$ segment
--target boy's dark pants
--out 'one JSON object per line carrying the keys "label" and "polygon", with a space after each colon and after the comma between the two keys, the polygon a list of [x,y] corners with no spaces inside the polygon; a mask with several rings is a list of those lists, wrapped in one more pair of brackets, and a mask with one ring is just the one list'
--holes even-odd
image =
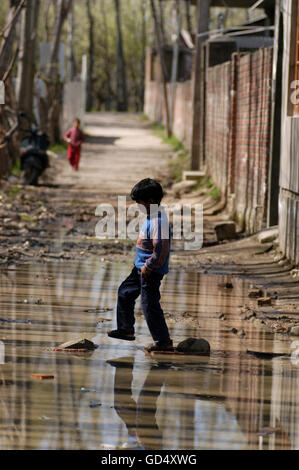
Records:
{"label": "boy's dark pants", "polygon": [[120,286],[118,290],[117,317],[117,325],[118,329],[126,330],[131,333],[134,333],[134,326],[135,322],[134,311],[135,301],[141,293],[141,299],[142,309],[149,329],[154,341],[169,341],[169,332],[164,317],[163,311],[160,305],[160,283],[164,275],[153,271],[147,278],[141,278],[140,271],[135,266],[131,273]]}

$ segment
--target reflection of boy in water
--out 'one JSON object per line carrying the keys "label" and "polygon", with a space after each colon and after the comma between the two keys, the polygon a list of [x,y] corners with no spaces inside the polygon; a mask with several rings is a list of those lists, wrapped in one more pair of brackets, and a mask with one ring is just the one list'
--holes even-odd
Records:
{"label": "reflection of boy in water", "polygon": [[[123,358],[124,362],[121,362],[120,359],[116,360],[106,361],[111,365],[116,367],[114,382],[114,407],[117,413],[126,426],[129,435],[128,444],[132,446],[136,447],[136,439],[144,450],[154,450],[162,449],[163,437],[156,420],[157,400],[161,392],[161,389],[166,379],[166,374],[161,373],[157,373],[157,365],[152,365],[148,373],[139,396],[137,404],[132,396],[132,389],[134,358],[132,357]],[[124,393],[128,390],[129,393]]]}

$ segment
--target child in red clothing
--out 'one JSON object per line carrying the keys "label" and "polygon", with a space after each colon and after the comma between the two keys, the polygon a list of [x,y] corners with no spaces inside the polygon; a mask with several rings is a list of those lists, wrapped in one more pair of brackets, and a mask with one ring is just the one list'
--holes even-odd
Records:
{"label": "child in red clothing", "polygon": [[77,117],[73,123],[73,127],[68,130],[64,135],[64,139],[68,144],[68,159],[70,163],[75,170],[78,170],[80,157],[81,153],[81,145],[85,139],[84,135],[80,127],[80,121]]}

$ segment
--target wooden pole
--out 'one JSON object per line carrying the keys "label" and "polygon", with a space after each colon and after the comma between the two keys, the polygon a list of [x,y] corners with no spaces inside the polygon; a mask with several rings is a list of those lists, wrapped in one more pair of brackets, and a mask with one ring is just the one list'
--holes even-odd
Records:
{"label": "wooden pole", "polygon": [[[200,117],[200,107],[201,105],[200,100],[201,80],[204,80],[204,71],[201,70],[201,46],[207,37],[206,35],[196,36],[196,48],[194,65],[193,76],[193,115],[192,138],[191,161],[191,170],[199,170],[200,150],[200,130],[201,126]],[[197,34],[201,34],[207,32],[209,28],[210,8],[210,0],[197,0]]]}

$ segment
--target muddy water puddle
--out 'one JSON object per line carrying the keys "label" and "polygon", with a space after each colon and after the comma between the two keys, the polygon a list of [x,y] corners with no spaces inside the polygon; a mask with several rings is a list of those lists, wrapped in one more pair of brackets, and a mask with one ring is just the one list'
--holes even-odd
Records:
{"label": "muddy water puddle", "polygon": [[[266,352],[290,354],[292,341],[286,337],[269,333],[253,322],[239,320],[239,306],[248,303],[246,280],[232,278],[233,289],[218,287],[229,279],[222,276],[209,276],[196,273],[172,270],[162,284],[162,303],[175,344],[188,337],[201,336],[208,340],[211,346],[211,356],[148,356],[141,349],[151,341],[138,301],[136,305],[136,341],[128,343],[107,338],[106,331],[115,326],[114,311],[118,286],[131,268],[125,263],[100,263],[58,260],[50,263],[25,264],[10,270],[0,269],[0,449],[102,449],[127,448],[150,449],[299,449],[298,378],[299,366],[293,358],[285,356],[263,359],[247,354],[247,349]],[[53,352],[46,349],[77,337],[92,339],[100,346],[94,351],[86,353]],[[39,380],[32,378],[30,374],[53,374],[55,379]],[[231,327],[244,328],[245,338],[231,332]],[[220,312],[226,316],[225,322],[219,318]]]}

